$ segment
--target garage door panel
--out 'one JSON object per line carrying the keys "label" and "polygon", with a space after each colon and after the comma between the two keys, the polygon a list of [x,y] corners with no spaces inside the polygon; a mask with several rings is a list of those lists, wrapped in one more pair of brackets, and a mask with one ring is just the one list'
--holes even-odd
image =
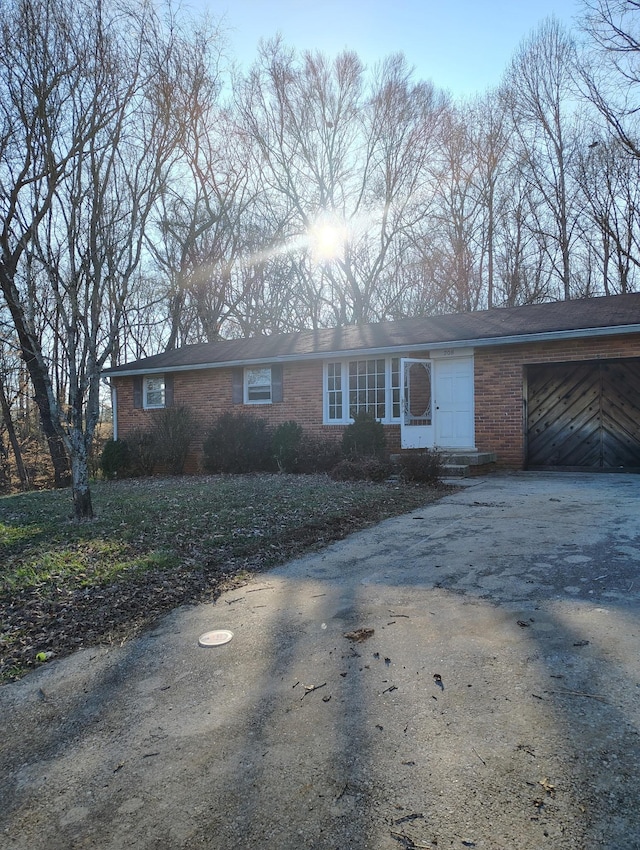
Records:
{"label": "garage door panel", "polygon": [[629,467],[640,468],[640,368],[636,363],[602,364],[603,456],[603,466],[611,468],[620,467]]}
{"label": "garage door panel", "polygon": [[640,360],[550,364],[528,367],[527,421],[528,467],[574,467],[590,469],[640,468]]}
{"label": "garage door panel", "polygon": [[538,466],[591,466],[598,463],[600,449],[598,432],[600,428],[600,379],[586,363],[577,363],[535,367],[531,367],[529,373],[528,426],[528,464]]}

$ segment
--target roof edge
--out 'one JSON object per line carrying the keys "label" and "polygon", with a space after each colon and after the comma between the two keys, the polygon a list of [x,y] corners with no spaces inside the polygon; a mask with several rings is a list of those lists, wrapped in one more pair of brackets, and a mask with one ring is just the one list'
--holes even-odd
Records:
{"label": "roof edge", "polygon": [[119,367],[103,370],[102,375],[106,377],[123,377],[225,368],[230,368],[270,363],[281,363],[344,358],[364,353],[374,356],[396,353],[409,353],[421,348],[432,350],[459,348],[475,348],[533,342],[545,342],[579,338],[590,336],[596,337],[622,335],[640,332],[640,323],[624,325],[543,332],[474,339],[441,341],[436,343],[427,341],[401,345],[370,348],[345,349],[294,355],[277,355],[273,357],[267,357],[199,363],[172,367],[165,366],[152,368],[123,369]]}

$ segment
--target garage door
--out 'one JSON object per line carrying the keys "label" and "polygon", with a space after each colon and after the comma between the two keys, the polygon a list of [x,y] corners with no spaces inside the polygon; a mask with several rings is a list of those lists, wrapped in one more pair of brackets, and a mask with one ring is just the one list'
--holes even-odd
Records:
{"label": "garage door", "polygon": [[624,360],[536,365],[527,367],[527,468],[556,468],[593,470],[640,469],[640,360]]}

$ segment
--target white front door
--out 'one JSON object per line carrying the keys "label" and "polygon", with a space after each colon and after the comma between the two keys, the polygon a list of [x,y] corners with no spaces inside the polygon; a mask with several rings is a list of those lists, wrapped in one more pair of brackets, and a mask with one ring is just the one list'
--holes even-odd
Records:
{"label": "white front door", "polygon": [[431,448],[434,444],[433,409],[432,396],[432,362],[429,360],[402,358],[401,363],[400,383],[402,394],[401,447],[406,449],[411,448]]}
{"label": "white front door", "polygon": [[474,394],[473,357],[442,359],[434,360],[434,443],[439,448],[462,448],[469,449],[475,447],[474,408]]}

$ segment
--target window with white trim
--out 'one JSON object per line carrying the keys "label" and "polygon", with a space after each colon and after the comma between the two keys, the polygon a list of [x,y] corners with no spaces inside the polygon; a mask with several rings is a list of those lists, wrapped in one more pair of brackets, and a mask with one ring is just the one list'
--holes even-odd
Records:
{"label": "window with white trim", "polygon": [[166,392],[165,379],[164,375],[146,375],[143,380],[143,407],[147,409],[164,408],[166,403]]}
{"label": "window with white trim", "polygon": [[364,411],[370,412],[380,421],[388,423],[400,422],[400,358],[366,358],[329,362],[325,364],[324,398],[324,420],[326,424],[342,424],[349,423],[356,413]]}
{"label": "window with white trim", "polygon": [[244,399],[246,404],[270,404],[272,401],[272,371],[270,367],[264,367],[262,368],[246,368],[244,372]]}

